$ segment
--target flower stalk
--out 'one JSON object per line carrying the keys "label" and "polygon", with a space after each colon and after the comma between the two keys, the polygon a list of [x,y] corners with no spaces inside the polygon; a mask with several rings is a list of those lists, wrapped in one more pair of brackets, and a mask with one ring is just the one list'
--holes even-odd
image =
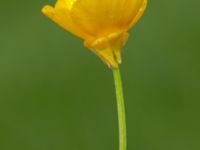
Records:
{"label": "flower stalk", "polygon": [[126,134],[126,123],[125,108],[123,92],[122,80],[121,79],[120,70],[118,67],[117,69],[113,69],[114,80],[115,84],[116,93],[117,105],[118,116],[119,130],[119,150],[126,150],[127,145]]}

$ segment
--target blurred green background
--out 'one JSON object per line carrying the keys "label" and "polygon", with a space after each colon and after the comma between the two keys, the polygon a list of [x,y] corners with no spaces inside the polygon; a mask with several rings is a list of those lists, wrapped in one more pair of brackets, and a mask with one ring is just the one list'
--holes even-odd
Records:
{"label": "blurred green background", "polygon": [[[66,32],[41,14],[41,8],[46,4],[53,4],[56,0],[29,1],[25,0],[1,1],[0,8],[0,122],[0,150],[7,150],[118,150],[118,134],[116,104],[113,82],[112,73],[96,56],[84,47],[81,40]],[[200,150],[200,144],[200,35],[199,0],[177,0],[169,1],[165,0],[149,1],[149,6],[144,16],[131,32],[131,36],[128,43],[123,51],[123,62],[121,69],[123,77],[126,103],[128,136],[128,150]]]}

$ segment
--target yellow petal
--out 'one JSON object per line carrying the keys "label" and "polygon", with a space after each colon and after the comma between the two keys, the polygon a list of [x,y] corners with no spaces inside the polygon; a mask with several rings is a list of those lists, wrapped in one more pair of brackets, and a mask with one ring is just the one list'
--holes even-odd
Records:
{"label": "yellow petal", "polygon": [[58,0],[57,4],[55,4],[59,7],[62,6],[66,8],[66,11],[70,11],[73,5],[76,1],[77,0]]}
{"label": "yellow petal", "polygon": [[133,18],[131,23],[128,27],[128,29],[129,29],[136,24],[139,19],[140,19],[144,12],[147,6],[147,0],[142,0],[142,2],[136,14]]}
{"label": "yellow petal", "polygon": [[89,39],[92,37],[86,33],[85,33],[76,26],[73,22],[70,16],[70,9],[72,6],[72,2],[70,3],[65,3],[70,0],[58,0],[58,1],[55,6],[55,8],[51,6],[47,5],[43,7],[42,12],[47,16],[53,21],[66,30],[83,39],[87,38]]}
{"label": "yellow petal", "polygon": [[127,30],[129,25],[137,14],[144,0],[77,0],[72,7],[71,12],[71,16],[74,22],[74,23],[78,25],[80,29],[94,36],[95,37],[101,37],[108,34],[115,32],[117,32],[120,30]]}

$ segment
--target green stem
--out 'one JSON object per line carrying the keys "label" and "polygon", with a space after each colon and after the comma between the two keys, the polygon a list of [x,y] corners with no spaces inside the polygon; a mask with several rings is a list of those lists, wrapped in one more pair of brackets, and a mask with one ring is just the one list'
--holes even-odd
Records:
{"label": "green stem", "polygon": [[115,82],[116,94],[117,102],[118,114],[119,130],[119,150],[126,150],[126,143],[127,145],[126,136],[126,125],[125,108],[123,93],[123,90],[121,77],[119,68],[117,69],[113,69],[114,80]]}

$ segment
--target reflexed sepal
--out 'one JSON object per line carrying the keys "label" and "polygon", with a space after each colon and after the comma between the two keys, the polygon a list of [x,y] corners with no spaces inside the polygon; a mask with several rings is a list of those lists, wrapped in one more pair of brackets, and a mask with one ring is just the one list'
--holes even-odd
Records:
{"label": "reflexed sepal", "polygon": [[118,66],[121,62],[121,50],[125,44],[128,39],[128,35],[129,36],[127,32],[116,32],[118,33],[113,33],[103,37],[104,38],[98,38],[92,41],[85,41],[85,46],[87,47],[100,57],[103,61],[105,63],[111,68],[118,68]]}

